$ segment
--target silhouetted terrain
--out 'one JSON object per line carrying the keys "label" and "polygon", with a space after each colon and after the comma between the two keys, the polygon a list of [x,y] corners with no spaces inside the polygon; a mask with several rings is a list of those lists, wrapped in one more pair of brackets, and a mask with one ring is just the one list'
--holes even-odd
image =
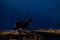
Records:
{"label": "silhouetted terrain", "polygon": [[[13,39],[13,38],[17,40],[60,40],[60,34],[57,34],[57,33],[49,33],[49,32],[37,32],[37,31],[29,31],[29,32],[26,31],[26,32],[18,34],[19,32],[16,33],[15,34],[13,33],[12,32],[9,34],[8,32],[6,33],[6,34],[3,35],[3,33],[2,34],[0,34],[0,40],[9,40],[9,39]],[[23,39],[25,37],[25,39]],[[33,37],[31,38],[31,37]],[[0,33],[1,33],[1,32]],[[7,33],[8,33],[8,34]],[[36,37],[35,36],[36,36]],[[40,38],[40,39],[39,39]]]}

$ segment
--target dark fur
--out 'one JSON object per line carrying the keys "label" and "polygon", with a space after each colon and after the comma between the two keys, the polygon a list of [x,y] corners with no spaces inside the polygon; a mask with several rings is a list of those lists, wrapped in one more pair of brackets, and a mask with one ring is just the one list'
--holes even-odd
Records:
{"label": "dark fur", "polygon": [[16,26],[15,26],[14,30],[16,30],[20,28],[24,29],[28,29],[29,24],[32,22],[31,17],[30,20],[29,18],[27,22],[21,21],[16,22]]}

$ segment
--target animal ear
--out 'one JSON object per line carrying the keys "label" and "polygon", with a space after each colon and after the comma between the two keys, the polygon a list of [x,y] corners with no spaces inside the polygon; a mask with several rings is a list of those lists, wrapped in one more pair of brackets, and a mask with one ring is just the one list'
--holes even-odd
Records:
{"label": "animal ear", "polygon": [[32,22],[32,17],[29,17],[27,21],[25,22],[29,22],[27,23]]}

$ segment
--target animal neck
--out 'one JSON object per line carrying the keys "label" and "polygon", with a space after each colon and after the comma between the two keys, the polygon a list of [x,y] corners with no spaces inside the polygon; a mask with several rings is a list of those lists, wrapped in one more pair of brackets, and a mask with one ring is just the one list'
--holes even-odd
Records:
{"label": "animal neck", "polygon": [[27,21],[28,25],[30,22],[31,21]]}

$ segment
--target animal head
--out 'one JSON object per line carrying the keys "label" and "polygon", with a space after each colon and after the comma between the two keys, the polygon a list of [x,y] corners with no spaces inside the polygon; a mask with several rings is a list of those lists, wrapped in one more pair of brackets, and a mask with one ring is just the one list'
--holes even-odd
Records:
{"label": "animal head", "polygon": [[27,22],[30,23],[32,22],[32,18],[30,16]]}

